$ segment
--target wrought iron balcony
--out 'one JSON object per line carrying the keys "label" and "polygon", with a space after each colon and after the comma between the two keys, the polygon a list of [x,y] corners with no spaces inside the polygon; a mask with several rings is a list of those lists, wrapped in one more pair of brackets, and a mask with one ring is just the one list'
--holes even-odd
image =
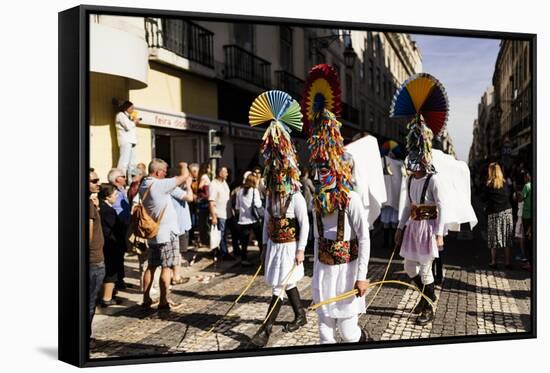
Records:
{"label": "wrought iron balcony", "polygon": [[304,80],[301,79],[283,70],[275,71],[276,83],[277,89],[284,91],[291,95],[295,99],[299,101],[301,100],[302,92],[303,88]]}
{"label": "wrought iron balcony", "polygon": [[344,102],[342,102],[342,118],[350,122],[357,124],[359,124],[359,110],[358,110],[352,106]]}
{"label": "wrought iron balcony", "polygon": [[271,63],[236,45],[224,45],[225,63],[225,79],[239,79],[255,85],[259,87],[267,89],[271,88]]}
{"label": "wrought iron balcony", "polygon": [[214,60],[213,43],[214,33],[190,21],[178,19],[160,19],[160,24],[158,19],[150,18],[146,18],[145,22],[146,40],[149,47],[156,48],[163,48],[172,52],[191,61],[197,62],[210,68],[214,68]]}

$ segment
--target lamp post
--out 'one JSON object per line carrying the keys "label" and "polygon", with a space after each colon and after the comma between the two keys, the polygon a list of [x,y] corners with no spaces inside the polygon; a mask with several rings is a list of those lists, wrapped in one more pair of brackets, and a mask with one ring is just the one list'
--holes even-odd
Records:
{"label": "lamp post", "polygon": [[309,38],[310,46],[314,49],[320,50],[321,49],[326,49],[335,41],[340,39],[341,37],[345,39],[347,38],[348,42],[346,46],[343,54],[344,58],[344,63],[347,68],[353,68],[356,60],[357,56],[353,48],[352,43],[350,36],[351,31],[342,31],[342,33],[335,34],[326,36]]}

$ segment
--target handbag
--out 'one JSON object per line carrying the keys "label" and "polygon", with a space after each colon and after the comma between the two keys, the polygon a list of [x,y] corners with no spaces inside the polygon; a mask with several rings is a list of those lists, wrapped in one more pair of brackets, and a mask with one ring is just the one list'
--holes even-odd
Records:
{"label": "handbag", "polygon": [[258,221],[259,221],[263,220],[264,214],[264,210],[263,206],[259,207],[258,208],[255,204],[255,194],[256,190],[254,187],[253,191],[252,206],[251,204],[252,216]]}
{"label": "handbag", "polygon": [[135,206],[131,216],[130,229],[129,231],[133,233],[137,237],[145,239],[148,239],[156,237],[160,226],[160,223],[164,215],[167,206],[164,207],[160,214],[157,220],[150,216],[143,205],[143,201],[148,197],[151,188],[153,184],[151,184],[148,188],[144,194],[142,199],[140,199],[139,204]]}
{"label": "handbag", "polygon": [[209,245],[211,250],[218,248],[220,244],[221,240],[221,232],[218,228],[217,225],[212,224],[210,230],[210,243]]}

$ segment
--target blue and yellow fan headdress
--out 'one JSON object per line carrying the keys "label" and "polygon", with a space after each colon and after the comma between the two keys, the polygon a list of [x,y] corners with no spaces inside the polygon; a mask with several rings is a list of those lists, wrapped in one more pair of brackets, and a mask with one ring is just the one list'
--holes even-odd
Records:
{"label": "blue and yellow fan headdress", "polygon": [[300,173],[294,145],[291,140],[290,135],[291,130],[302,131],[302,116],[299,103],[288,94],[278,90],[272,90],[260,94],[252,103],[249,113],[249,122],[251,126],[259,125],[267,122],[271,122],[262,139],[261,152],[264,165],[264,175],[266,179],[266,185],[270,193],[276,193],[280,195],[286,195],[294,193],[300,190]]}

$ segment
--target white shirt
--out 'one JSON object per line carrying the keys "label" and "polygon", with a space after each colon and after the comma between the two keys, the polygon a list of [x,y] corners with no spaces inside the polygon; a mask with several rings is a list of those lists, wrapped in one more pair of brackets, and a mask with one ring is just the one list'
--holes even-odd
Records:
{"label": "white shirt", "polygon": [[262,207],[262,203],[259,190],[255,188],[250,188],[247,192],[247,188],[243,186],[237,193],[236,200],[236,209],[239,213],[239,217],[238,224],[243,225],[252,224],[258,221],[252,213],[251,209],[253,202],[255,207]]}
{"label": "white shirt", "polygon": [[215,202],[216,214],[217,218],[227,219],[229,206],[230,194],[230,190],[227,182],[215,179],[209,183],[209,195],[208,200]]}
{"label": "white shirt", "polygon": [[[171,195],[177,186],[176,182],[176,178],[158,179],[150,177],[146,177],[142,183],[139,190],[139,194],[143,204],[148,214],[154,219],[158,221],[161,212],[165,209],[165,211],[160,224],[158,233],[156,237],[149,241],[154,244],[161,244],[171,241],[171,235],[180,235],[177,215],[171,200]],[[145,193],[152,184],[148,197],[143,199]]]}
{"label": "white shirt", "polygon": [[116,115],[115,122],[115,128],[116,126],[118,144],[119,146],[123,144],[137,144],[137,140],[136,125],[129,117],[128,113],[124,112],[120,112]]}

